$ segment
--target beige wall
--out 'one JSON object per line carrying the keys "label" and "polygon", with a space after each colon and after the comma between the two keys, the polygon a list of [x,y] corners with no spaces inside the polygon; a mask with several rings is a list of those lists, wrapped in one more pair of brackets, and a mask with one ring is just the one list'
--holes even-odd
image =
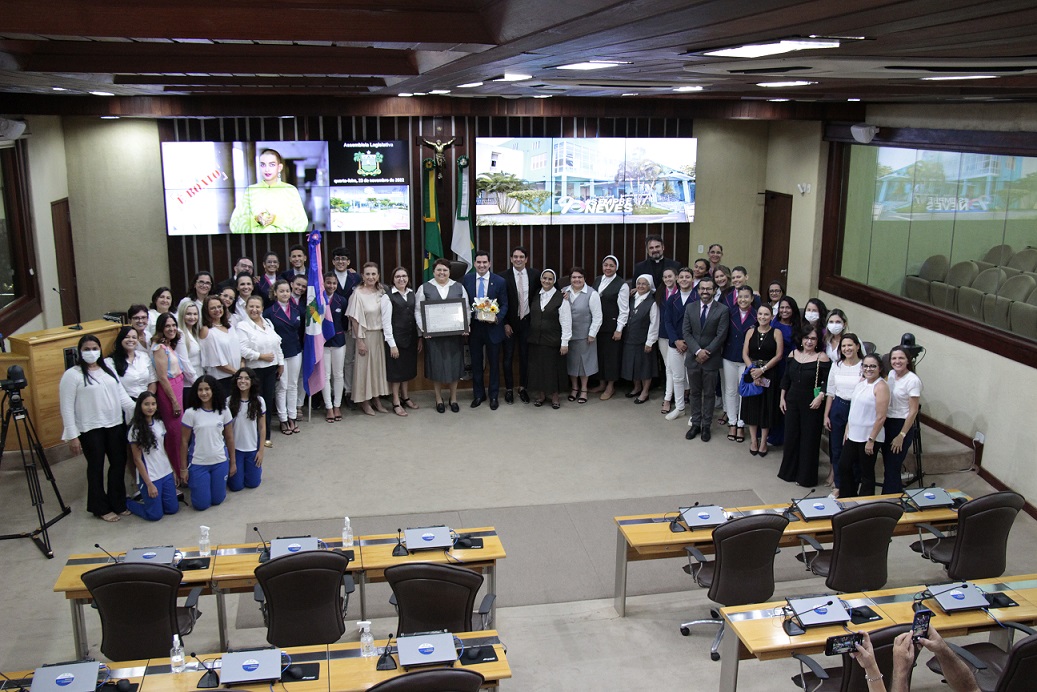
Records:
{"label": "beige wall", "polygon": [[68,175],[68,192],[73,230],[82,320],[96,319],[109,310],[126,310],[130,300],[147,303],[154,288],[168,283],[169,274],[162,189],[160,151],[157,121],[140,119],[102,120],[95,118],[67,118],[63,120]]}

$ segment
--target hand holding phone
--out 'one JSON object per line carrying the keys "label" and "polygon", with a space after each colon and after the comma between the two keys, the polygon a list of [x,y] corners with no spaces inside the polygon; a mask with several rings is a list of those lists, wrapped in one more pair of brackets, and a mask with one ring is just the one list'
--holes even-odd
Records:
{"label": "hand holding phone", "polygon": [[924,609],[916,611],[912,624],[912,641],[916,641],[920,638],[928,637],[929,624],[933,614],[932,610]]}
{"label": "hand holding phone", "polygon": [[863,643],[863,634],[859,632],[829,637],[826,642],[825,654],[829,656],[850,653],[855,653],[857,650],[857,645]]}

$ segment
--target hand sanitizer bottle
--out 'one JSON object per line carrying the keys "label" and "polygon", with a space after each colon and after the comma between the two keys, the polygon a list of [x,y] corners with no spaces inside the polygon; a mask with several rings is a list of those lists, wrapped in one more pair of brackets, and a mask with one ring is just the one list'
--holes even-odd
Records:
{"label": "hand sanitizer bottle", "polygon": [[173,673],[181,673],[185,671],[186,667],[184,649],[182,645],[178,634],[173,634],[173,645],[170,651],[171,669]]}
{"label": "hand sanitizer bottle", "polygon": [[374,639],[370,629],[371,625],[371,621],[360,621],[356,623],[361,629],[360,641],[361,645],[361,653],[362,657],[373,657],[378,655],[374,643]]}
{"label": "hand sanitizer bottle", "polygon": [[204,525],[200,525],[199,550],[199,555],[202,557],[207,557],[211,555],[211,550],[209,534],[210,528]]}
{"label": "hand sanitizer bottle", "polygon": [[353,548],[354,542],[353,532],[350,520],[347,515],[344,519],[344,523],[342,531],[342,546],[343,550],[347,550]]}

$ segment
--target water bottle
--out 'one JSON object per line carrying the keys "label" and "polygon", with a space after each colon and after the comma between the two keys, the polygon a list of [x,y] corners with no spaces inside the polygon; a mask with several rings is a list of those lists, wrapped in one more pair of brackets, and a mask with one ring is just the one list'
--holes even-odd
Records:
{"label": "water bottle", "polygon": [[344,519],[344,523],[342,531],[342,546],[343,550],[351,549],[354,544],[354,538],[350,520],[347,515]]}
{"label": "water bottle", "polygon": [[182,645],[178,634],[173,634],[173,645],[170,651],[171,668],[173,673],[181,673],[185,671],[186,667],[184,649]]}
{"label": "water bottle", "polygon": [[361,629],[360,641],[361,647],[361,653],[362,657],[373,657],[378,655],[374,643],[374,639],[370,629],[371,621],[360,621],[356,623]]}
{"label": "water bottle", "polygon": [[209,534],[210,529],[208,526],[200,525],[199,550],[199,555],[202,557],[207,557],[211,555],[211,550]]}

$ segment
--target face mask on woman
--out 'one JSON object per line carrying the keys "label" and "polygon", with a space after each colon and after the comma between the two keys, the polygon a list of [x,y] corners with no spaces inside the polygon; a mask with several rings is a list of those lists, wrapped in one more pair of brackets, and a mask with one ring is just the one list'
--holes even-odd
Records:
{"label": "face mask on woman", "polygon": [[88,350],[84,351],[81,351],[81,359],[88,364],[92,364],[96,363],[99,359],[101,354],[100,351],[92,350]]}
{"label": "face mask on woman", "polygon": [[820,316],[818,311],[805,311],[804,314],[804,319],[808,321],[809,323],[814,324],[818,321]]}
{"label": "face mask on woman", "polygon": [[839,322],[831,322],[827,324],[827,329],[830,334],[837,335],[841,333],[844,329],[844,324]]}

